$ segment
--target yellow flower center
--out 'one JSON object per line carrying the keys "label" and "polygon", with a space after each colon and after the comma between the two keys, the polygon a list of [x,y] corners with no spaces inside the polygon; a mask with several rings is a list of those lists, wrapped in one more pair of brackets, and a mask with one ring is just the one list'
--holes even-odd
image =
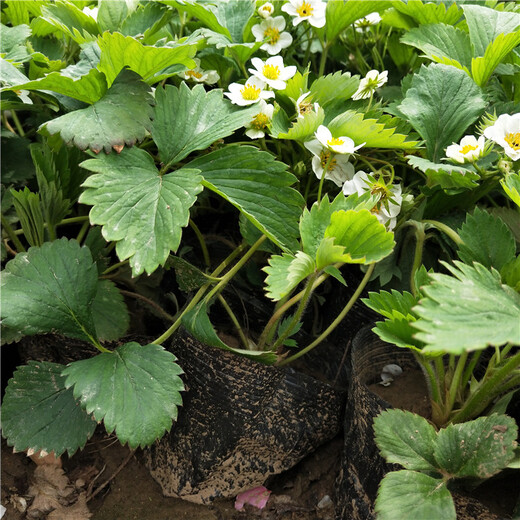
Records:
{"label": "yellow flower center", "polygon": [[520,132],[516,132],[518,133],[510,133],[505,136],[505,140],[510,146],[514,150],[519,150],[520,148]]}
{"label": "yellow flower center", "polygon": [[241,93],[244,100],[257,100],[259,97],[261,90],[260,88],[253,85],[246,85],[242,90],[241,88]]}
{"label": "yellow flower center", "polygon": [[278,29],[274,27],[270,27],[265,30],[264,34],[264,38],[268,39],[268,43],[272,45],[276,44],[278,41],[280,37],[280,33]]}
{"label": "yellow flower center", "polygon": [[337,162],[335,158],[334,157],[329,161],[329,160],[331,156],[331,152],[327,150],[323,150],[320,154],[320,164],[324,170],[327,166],[327,162],[328,164],[328,170],[329,172],[333,170],[336,166]]}
{"label": "yellow flower center", "polygon": [[344,140],[343,140],[339,138],[333,138],[329,140],[328,139],[327,144],[330,146],[340,146],[344,144]]}
{"label": "yellow flower center", "polygon": [[257,130],[262,130],[266,127],[269,122],[269,118],[266,114],[262,113],[260,113],[255,116],[254,117],[251,123],[251,127]]}
{"label": "yellow flower center", "polygon": [[478,149],[478,145],[468,145],[470,144],[466,145],[460,150],[461,154],[465,155],[471,151]]}
{"label": "yellow flower center", "polygon": [[186,72],[185,70],[185,75],[189,77],[193,77],[194,78],[199,79],[202,77],[202,73],[198,72],[194,70],[187,70]]}
{"label": "yellow flower center", "polygon": [[279,79],[278,78],[280,74],[280,70],[278,66],[270,65],[265,65],[263,68],[263,74],[265,78],[273,80]]}
{"label": "yellow flower center", "polygon": [[311,16],[313,12],[313,8],[309,2],[303,2],[301,6],[296,9],[297,12],[300,17],[307,17]]}

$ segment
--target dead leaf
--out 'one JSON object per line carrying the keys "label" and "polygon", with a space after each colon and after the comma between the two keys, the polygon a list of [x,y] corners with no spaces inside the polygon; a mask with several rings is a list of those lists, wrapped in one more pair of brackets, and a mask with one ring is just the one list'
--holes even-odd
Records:
{"label": "dead leaf", "polygon": [[86,493],[81,493],[78,498],[77,502],[71,506],[67,507],[61,506],[53,511],[48,515],[47,520],[89,520],[93,514],[89,512],[86,501]]}

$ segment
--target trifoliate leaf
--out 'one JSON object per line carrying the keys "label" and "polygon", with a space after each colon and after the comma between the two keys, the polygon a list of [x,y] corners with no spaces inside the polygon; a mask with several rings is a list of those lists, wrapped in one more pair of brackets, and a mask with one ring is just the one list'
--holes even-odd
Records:
{"label": "trifoliate leaf", "polygon": [[516,250],[516,245],[514,237],[508,226],[500,218],[496,218],[487,212],[476,208],[472,215],[467,214],[466,221],[458,231],[458,233],[463,242],[459,247],[457,254],[463,262],[470,265],[474,262],[478,262],[488,268],[495,267],[499,272],[504,265],[514,259]]}
{"label": "trifoliate leaf", "polygon": [[27,450],[53,452],[57,458],[66,451],[71,456],[78,448],[82,448],[95,431],[96,421],[82,409],[74,398],[72,389],[65,389],[65,378],[61,373],[65,366],[53,363],[29,361],[28,365],[19,366],[8,383],[2,405],[2,434],[7,440],[8,445],[21,452]]}
{"label": "trifoliate leaf", "polygon": [[199,169],[204,178],[203,185],[223,197],[236,207],[260,230],[285,251],[295,251],[299,249],[298,239],[299,235],[298,224],[304,203],[301,193],[290,187],[297,179],[286,170],[287,166],[283,163],[274,160],[273,156],[250,146],[228,146],[202,156],[190,162],[186,167]]}
{"label": "trifoliate leaf", "polygon": [[[110,87],[123,68],[127,67],[142,77],[145,82],[151,85],[169,77],[186,68],[192,68],[197,65],[192,59],[196,52],[196,45],[179,44],[174,47],[160,47],[146,46],[136,39],[130,36],[126,37],[119,33],[106,32],[97,40],[102,53],[98,69],[105,74]],[[174,65],[180,65],[177,69],[165,70]]]}
{"label": "trifoliate leaf", "polygon": [[393,319],[396,315],[396,312],[405,317],[411,316],[412,318],[415,316],[411,309],[418,303],[418,299],[410,293],[406,291],[401,293],[392,288],[391,292],[385,291],[383,290],[378,293],[374,292],[369,292],[369,298],[362,298],[362,300],[368,307],[389,319]]}
{"label": "trifoliate leaf", "polygon": [[237,129],[250,122],[258,109],[254,107],[245,109],[233,106],[230,102],[224,99],[220,89],[212,89],[207,93],[202,85],[198,85],[190,89],[183,81],[179,88],[169,85],[164,88],[157,89],[155,94],[157,103],[152,131],[152,136],[158,147],[161,160],[164,164],[173,164],[183,159],[195,150],[205,149],[218,139],[229,136]]}
{"label": "trifoliate leaf", "polygon": [[445,482],[420,472],[405,470],[389,472],[381,481],[375,505],[378,520],[401,520],[405,518],[430,519],[456,520],[456,512],[454,502]]}
{"label": "trifoliate leaf", "polygon": [[462,69],[464,68],[468,73],[471,66],[472,54],[471,44],[468,33],[450,25],[442,24],[426,24],[412,29],[399,39],[404,44],[413,46],[423,51],[428,58],[438,63],[442,63],[455,66]]}
{"label": "trifoliate leaf", "polygon": [[481,417],[474,420],[459,424],[451,424],[438,432],[436,446],[434,454],[438,465],[450,474],[457,478],[470,477],[485,479],[490,478],[508,465],[515,455],[516,440],[518,433],[518,427],[514,419],[505,415],[492,414],[486,417]]}
{"label": "trifoliate leaf", "polygon": [[150,89],[133,71],[123,70],[111,87],[100,100],[96,102],[90,107],[65,114],[42,125],[51,136],[59,132],[64,142],[73,144],[82,150],[89,148],[97,154],[103,149],[109,154],[112,148],[119,151],[125,146],[133,146],[137,141],[141,141],[151,128],[152,106],[154,102],[150,93]]}
{"label": "trifoliate leaf", "polygon": [[203,301],[198,304],[190,311],[185,314],[182,319],[183,326],[197,339],[203,343],[216,347],[268,364],[273,364],[277,359],[276,353],[269,351],[260,351],[232,348],[225,344],[218,336],[210,321],[208,314],[207,302]]}
{"label": "trifoliate leaf", "polygon": [[45,243],[40,247],[32,247],[25,253],[18,253],[14,259],[7,263],[5,270],[1,274],[2,298],[2,314],[3,325],[23,335],[58,332],[70,337],[90,341],[96,337],[94,322],[92,317],[91,306],[97,292],[97,270],[88,247],[80,247],[76,241],[64,239]]}
{"label": "trifoliate leaf", "polygon": [[325,237],[334,237],[334,243],[345,247],[345,262],[369,264],[377,262],[390,254],[395,244],[392,232],[387,231],[384,225],[379,222],[376,216],[366,209],[356,211],[352,210],[346,211],[339,211],[332,214],[330,224],[325,231]]}
{"label": "trifoliate leaf", "polygon": [[109,280],[98,280],[98,284],[96,296],[92,304],[92,313],[95,325],[97,336],[101,341],[115,341],[122,337],[126,332],[129,326],[130,319],[127,307],[121,294],[113,282]]}
{"label": "trifoliate leaf", "polygon": [[389,462],[399,464],[409,470],[438,471],[438,466],[434,456],[436,432],[433,426],[424,418],[413,413],[397,409],[390,409],[380,413],[374,420],[375,441],[383,457]]}
{"label": "trifoliate leaf", "polygon": [[190,209],[202,188],[199,171],[192,169],[181,169],[161,176],[155,165],[152,157],[144,150],[133,148],[124,150],[121,154],[102,155],[97,158],[84,161],[81,166],[98,174],[89,177],[83,185],[86,189],[80,197],[80,202],[93,205],[90,214],[91,223],[102,225],[104,238],[108,241],[116,241],[116,251],[120,260],[129,259],[134,277],[145,271],[150,274],[160,265],[164,264],[170,252],[177,250],[181,239],[182,228],[188,224]]}
{"label": "trifoliate leaf", "polygon": [[185,389],[180,376],[182,369],[175,363],[176,357],[159,345],[151,344],[142,346],[135,342],[130,342],[119,347],[113,352],[100,354],[92,358],[71,363],[62,373],[66,378],[65,386],[73,389],[75,398],[79,399],[82,407],[98,421],[103,421],[108,434],[114,431],[122,444],[128,443],[131,448],[149,446],[171,428],[172,420],[176,420],[179,406],[183,403],[180,392]]}
{"label": "trifoliate leaf", "polygon": [[427,67],[422,66],[419,72],[413,76],[411,87],[407,90],[406,95],[398,109],[407,117],[409,122],[425,141],[429,160],[439,162],[447,146],[458,141],[466,130],[482,113],[486,104],[481,90],[464,71],[447,65],[439,64],[431,64]]}
{"label": "trifoliate leaf", "polygon": [[432,186],[439,185],[445,190],[450,190],[471,189],[476,187],[480,178],[479,174],[472,169],[461,165],[455,165],[447,163],[438,164],[423,158],[415,156],[407,156],[408,163],[413,167],[417,168],[425,173],[428,178],[428,184]]}
{"label": "trifoliate leaf", "polygon": [[520,330],[518,319],[520,312],[520,295],[511,288],[501,284],[500,274],[494,268],[490,271],[480,264],[476,263],[470,266],[454,260],[455,266],[443,263],[453,276],[436,273],[430,275],[433,282],[423,289],[426,296],[414,310],[421,318],[412,325],[421,331],[414,336],[427,344],[423,352],[445,352],[458,355],[464,352],[483,349],[490,345],[500,345],[510,342],[520,344]]}
{"label": "trifoliate leaf", "polygon": [[407,149],[415,148],[420,144],[416,141],[408,140],[408,136],[396,132],[396,128],[388,126],[375,119],[364,119],[363,113],[349,110],[334,118],[327,125],[333,134],[350,137],[357,144],[365,143],[364,147]]}

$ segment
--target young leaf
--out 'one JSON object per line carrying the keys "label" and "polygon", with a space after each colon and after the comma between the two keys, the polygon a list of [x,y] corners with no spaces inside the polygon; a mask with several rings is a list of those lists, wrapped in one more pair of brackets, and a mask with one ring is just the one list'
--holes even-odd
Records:
{"label": "young leaf", "polygon": [[458,141],[470,124],[474,122],[484,109],[486,104],[481,90],[464,71],[447,65],[439,64],[431,64],[427,67],[422,66],[419,72],[413,78],[411,87],[407,90],[406,95],[398,109],[407,116],[408,120],[425,141],[429,160],[439,162],[447,146]]}
{"label": "young leaf", "polygon": [[438,467],[434,455],[436,432],[434,428],[427,420],[420,416],[400,409],[390,409],[380,413],[374,420],[375,441],[382,455],[389,462],[399,464],[410,470],[418,470],[432,472],[438,472]]}
{"label": "young leaf", "polygon": [[152,106],[154,102],[150,93],[150,89],[133,71],[123,70],[111,87],[100,100],[89,107],[71,112],[49,121],[42,126],[51,136],[59,132],[64,142],[73,144],[82,150],[89,148],[97,154],[103,149],[109,154],[112,148],[119,151],[125,146],[133,146],[136,141],[141,141],[151,128]]}
{"label": "young leaf", "polygon": [[115,341],[122,337],[126,332],[129,326],[130,319],[128,311],[125,303],[123,297],[113,282],[109,280],[98,280],[98,285],[95,299],[92,304],[92,311],[97,337],[102,341]]}
{"label": "young leaf", "polygon": [[41,204],[39,194],[31,192],[26,186],[23,190],[17,191],[12,189],[10,192],[13,198],[13,203],[25,237],[31,246],[40,246],[44,243],[45,237],[45,230]]}
{"label": "young leaf", "polygon": [[456,510],[451,494],[446,485],[443,481],[416,471],[402,470],[388,473],[381,482],[375,505],[378,520],[428,519],[456,520]]}
{"label": "young leaf", "polygon": [[393,319],[396,316],[395,311],[406,317],[410,316],[413,317],[412,308],[418,303],[418,299],[414,297],[411,293],[405,291],[401,293],[392,288],[391,293],[383,290],[378,293],[374,292],[369,292],[369,297],[361,299],[368,307],[389,319]]}
{"label": "young leaf", "polygon": [[190,162],[186,167],[199,169],[204,178],[203,185],[223,197],[236,207],[260,230],[285,251],[295,251],[299,249],[298,239],[299,235],[298,223],[304,203],[302,195],[290,186],[297,179],[286,170],[287,166],[283,163],[274,160],[273,156],[250,146],[228,146],[202,156]]}
{"label": "young leaf", "polygon": [[82,407],[98,421],[103,420],[108,433],[115,431],[118,438],[123,444],[128,442],[130,448],[149,446],[171,428],[172,420],[176,420],[179,406],[183,403],[180,392],[185,389],[180,376],[182,369],[175,363],[176,357],[158,345],[152,344],[142,346],[135,342],[129,342],[119,347],[113,352],[100,354],[94,357],[69,364],[61,373],[66,377],[65,386],[69,388],[73,387],[75,398],[79,399]]}
{"label": "young leaf", "polygon": [[401,13],[414,19],[420,25],[438,23],[442,23],[452,25],[458,22],[462,16],[462,12],[458,6],[454,2],[448,9],[444,3],[437,4],[433,2],[427,2],[425,3],[420,0],[412,0],[407,2],[393,2],[392,6]]}
{"label": "young leaf", "polygon": [[421,318],[412,325],[421,331],[414,336],[428,345],[422,350],[427,353],[442,352],[459,355],[463,352],[483,349],[490,345],[501,345],[508,342],[520,343],[520,329],[518,325],[518,317],[520,313],[520,295],[508,286],[502,285],[499,273],[493,269],[490,271],[477,262],[470,266],[454,260],[455,266],[443,263],[453,276],[436,273],[431,275],[433,282],[423,289],[426,296],[414,310]]}
{"label": "young leaf", "polygon": [[49,452],[53,451],[57,458],[66,451],[71,456],[78,448],[82,448],[95,431],[96,421],[82,409],[74,398],[73,391],[65,388],[65,379],[62,375],[63,365],[47,362],[29,361],[28,365],[19,366],[8,383],[2,405],[2,430],[8,444],[18,451],[32,450],[36,452],[42,450]]}
{"label": "young leaf", "polygon": [[[102,53],[98,69],[105,74],[109,86],[110,87],[123,68],[127,67],[141,76],[146,83],[153,84],[169,77],[186,68],[192,68],[196,65],[192,58],[196,52],[196,45],[179,44],[174,47],[160,47],[146,46],[136,39],[130,36],[126,37],[119,33],[112,33],[106,32],[97,40]],[[179,65],[179,67],[165,72],[161,72],[173,65]]]}
{"label": "young leaf", "polygon": [[317,112],[310,112],[306,114],[301,118],[298,118],[286,132],[280,132],[276,133],[272,132],[273,137],[280,139],[285,139],[303,141],[307,140],[313,137],[315,132],[324,120],[324,111],[320,106]]}
{"label": "young leaf", "polygon": [[345,254],[345,246],[334,244],[334,237],[327,237],[322,239],[316,253],[316,269],[321,270],[333,266],[334,263],[344,263],[350,260],[349,254]]}
{"label": "young leaf", "polygon": [[458,231],[460,238],[464,241],[460,245],[457,253],[460,259],[465,263],[470,265],[474,262],[478,262],[488,268],[494,267],[496,270],[500,271],[504,265],[515,258],[516,246],[515,240],[511,231],[501,218],[496,218],[487,212],[482,210],[477,207],[472,215],[467,214],[466,221]]}
{"label": "young leaf", "polygon": [[335,73],[319,77],[311,84],[310,90],[312,102],[318,102],[321,107],[325,108],[330,104],[344,101],[351,98],[359,86],[359,76],[352,77],[349,72],[342,73],[340,70]]}
{"label": "young leaf", "polygon": [[458,478],[471,477],[485,479],[490,478],[508,465],[515,455],[516,440],[518,433],[518,427],[514,419],[505,415],[493,415],[459,424],[452,424],[439,431],[434,455],[438,465],[453,476]]}
{"label": "young leaf", "polygon": [[501,185],[503,189],[508,196],[516,205],[520,207],[520,174],[516,173],[511,174],[500,180]]}
{"label": "young leaf", "polygon": [[237,108],[223,98],[221,89],[216,89],[206,92],[202,85],[198,85],[191,89],[183,82],[179,88],[170,85],[156,90],[156,104],[152,132],[152,136],[158,147],[161,160],[164,164],[173,164],[187,157],[192,151],[205,149],[218,139],[229,136],[237,129],[248,123],[257,112],[257,108],[249,107],[245,109]]}
{"label": "young leaf", "polygon": [[339,211],[332,214],[330,224],[325,231],[325,237],[334,237],[334,243],[345,247],[345,262],[369,264],[377,262],[390,254],[394,246],[393,233],[386,230],[385,226],[378,221],[376,216],[366,209],[356,211],[352,210],[344,211]]}
{"label": "young leaf", "polygon": [[59,332],[70,337],[90,341],[97,336],[91,311],[91,306],[97,292],[97,270],[88,248],[80,247],[76,241],[63,238],[53,242],[46,242],[40,247],[32,247],[25,253],[20,253],[6,265],[5,270],[1,274],[2,300],[2,314],[3,325],[23,335],[31,335],[43,333]]}
{"label": "young leaf", "polygon": [[272,255],[268,261],[269,265],[261,269],[266,272],[268,275],[265,281],[266,287],[266,296],[277,302],[286,295],[290,293],[299,282],[297,278],[293,277],[291,285],[288,283],[290,264],[295,260],[295,256],[284,253],[281,255]]}
{"label": "young leaf", "polygon": [[192,169],[181,169],[161,176],[156,168],[152,157],[144,150],[134,148],[126,149],[119,155],[102,155],[97,158],[84,161],[80,166],[99,174],[90,176],[83,185],[86,189],[80,197],[80,202],[93,205],[90,214],[91,223],[102,225],[105,239],[117,241],[116,250],[120,260],[130,259],[133,275],[136,276],[144,271],[150,274],[160,265],[164,264],[170,252],[177,250],[181,239],[182,228],[188,224],[190,209],[202,188],[199,171]]}
{"label": "young leaf", "polygon": [[408,163],[413,167],[417,168],[425,173],[428,178],[428,184],[432,186],[437,185],[441,186],[445,190],[473,189],[478,186],[479,174],[473,170],[461,165],[455,165],[447,163],[438,164],[417,156],[407,156]]}

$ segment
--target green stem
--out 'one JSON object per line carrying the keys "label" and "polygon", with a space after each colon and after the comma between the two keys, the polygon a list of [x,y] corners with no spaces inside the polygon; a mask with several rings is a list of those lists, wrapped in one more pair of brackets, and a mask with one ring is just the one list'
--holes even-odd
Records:
{"label": "green stem", "polygon": [[128,264],[129,260],[125,260],[114,264],[106,269],[106,270],[102,272],[102,276],[108,274],[127,264]]}
{"label": "green stem", "polygon": [[89,220],[86,220],[83,224],[76,238],[77,242],[80,243],[81,243],[87,232],[89,228],[90,223]]}
{"label": "green stem", "polygon": [[473,353],[470,361],[467,365],[461,380],[460,387],[464,391],[467,387],[468,383],[479,360],[482,353],[482,351],[477,351]]}
{"label": "green stem", "polygon": [[430,392],[432,402],[436,403],[440,406],[442,402],[441,398],[441,394],[438,380],[431,364],[424,357],[417,353],[413,353],[417,361],[423,369],[426,377],[428,379],[429,383],[428,387]]}
{"label": "green stem", "polygon": [[448,418],[452,411],[455,403],[456,398],[459,392],[461,382],[463,378],[464,369],[467,361],[468,356],[468,352],[463,352],[459,357],[452,379],[448,393],[448,400],[445,407],[446,419]]}
{"label": "green stem", "polygon": [[320,38],[320,42],[323,50],[321,55],[319,69],[318,77],[320,77],[324,75],[325,68],[327,59],[329,46],[330,41],[325,45],[323,41]]}
{"label": "green stem", "polygon": [[445,224],[441,222],[434,220],[425,219],[420,222],[431,225],[440,231],[444,232],[449,238],[458,245],[464,244],[459,235],[455,231]]}
{"label": "green stem", "polygon": [[208,248],[207,247],[203,236],[199,229],[192,219],[189,219],[189,224],[196,236],[199,242],[202,252],[204,260],[206,266],[209,267],[211,264]]}
{"label": "green stem", "polygon": [[6,111],[5,110],[2,114],[2,121],[5,127],[12,133],[16,135],[17,135],[15,130],[11,125],[8,120]]}
{"label": "green stem", "polygon": [[25,133],[17,115],[14,109],[13,111],[12,109],[11,114],[12,118],[14,122],[20,136],[23,137],[25,136]]}
{"label": "green stem", "polygon": [[419,223],[415,227],[415,234],[416,242],[413,263],[410,276],[410,286],[413,294],[416,298],[419,294],[419,290],[416,286],[415,281],[415,275],[417,271],[420,267],[422,263],[422,259],[425,237],[424,226]]}
{"label": "green stem", "polygon": [[62,220],[58,225],[65,225],[78,223],[82,222],[89,221],[89,219],[88,215],[84,215],[86,216],[80,216],[67,218]]}
{"label": "green stem", "polygon": [[443,357],[442,356],[438,356],[434,358],[434,363],[436,379],[438,383],[439,391],[439,406],[441,403],[441,399],[444,403],[444,399],[446,384],[446,374]]}
{"label": "green stem", "polygon": [[1,224],[3,229],[7,234],[9,238],[12,242],[18,252],[23,252],[27,251],[15,233],[13,229],[2,213],[1,218]]}
{"label": "green stem", "polygon": [[281,361],[277,366],[284,366],[302,356],[314,348],[329,336],[329,335],[342,321],[355,303],[367,284],[375,268],[375,262],[369,266],[369,267],[358,287],[346,305],[336,318],[323,333],[315,339],[311,344],[295,354]]}
{"label": "green stem", "polygon": [[222,295],[218,294],[217,296],[220,302],[226,311],[234,325],[243,345],[245,349],[250,349],[248,340],[247,339],[238,320],[230,307]]}

